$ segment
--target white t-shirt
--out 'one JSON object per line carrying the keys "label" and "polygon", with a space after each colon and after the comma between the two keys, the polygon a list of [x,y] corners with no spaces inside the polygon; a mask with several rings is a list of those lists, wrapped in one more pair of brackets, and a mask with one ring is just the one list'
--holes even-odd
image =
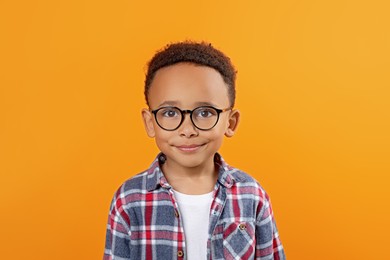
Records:
{"label": "white t-shirt", "polygon": [[178,192],[174,190],[174,194],[179,207],[183,223],[184,232],[186,241],[186,252],[188,260],[205,260],[207,257],[207,243],[208,237],[209,219],[210,209],[213,197],[213,192],[205,194],[199,195],[189,195]]}

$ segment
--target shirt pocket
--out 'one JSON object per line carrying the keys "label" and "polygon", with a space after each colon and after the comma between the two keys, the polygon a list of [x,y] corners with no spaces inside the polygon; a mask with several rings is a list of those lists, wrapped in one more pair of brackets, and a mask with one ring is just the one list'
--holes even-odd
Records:
{"label": "shirt pocket", "polygon": [[256,242],[255,237],[255,222],[236,221],[234,222],[228,222],[224,223],[223,238],[223,249],[224,259],[228,260],[233,259],[254,259]]}

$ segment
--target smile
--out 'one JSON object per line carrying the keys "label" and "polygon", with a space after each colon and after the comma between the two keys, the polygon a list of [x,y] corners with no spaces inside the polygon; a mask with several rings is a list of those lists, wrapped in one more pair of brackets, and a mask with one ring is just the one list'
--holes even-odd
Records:
{"label": "smile", "polygon": [[194,152],[201,148],[201,147],[205,145],[206,144],[203,144],[199,145],[188,145],[174,146],[181,151],[186,152]]}

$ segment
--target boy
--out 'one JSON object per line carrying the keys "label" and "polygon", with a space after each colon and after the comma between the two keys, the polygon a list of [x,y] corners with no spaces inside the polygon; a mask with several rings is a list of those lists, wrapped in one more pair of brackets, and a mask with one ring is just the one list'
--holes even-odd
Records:
{"label": "boy", "polygon": [[104,259],[187,259],[191,260],[218,259],[285,259],[284,251],[279,238],[268,196],[257,182],[247,174],[226,164],[218,152],[224,137],[233,137],[241,115],[234,109],[236,72],[228,57],[207,43],[182,42],[169,45],[155,55],[149,63],[145,83],[145,97],[149,109],[142,109],[142,116],[147,134],[154,139],[161,152],[157,157],[148,170],[129,179],[119,188],[112,201],[107,228],[106,243]]}

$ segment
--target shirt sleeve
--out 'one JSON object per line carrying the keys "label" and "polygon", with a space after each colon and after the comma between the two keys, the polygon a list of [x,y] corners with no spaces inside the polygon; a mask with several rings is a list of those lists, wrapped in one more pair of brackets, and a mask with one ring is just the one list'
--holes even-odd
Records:
{"label": "shirt sleeve", "polygon": [[262,206],[257,217],[256,226],[256,259],[266,260],[284,260],[286,259],[283,247],[280,240],[278,230],[275,222],[271,205],[270,200],[267,194],[265,192],[265,198]]}
{"label": "shirt sleeve", "polygon": [[106,232],[105,250],[103,260],[128,259],[130,259],[130,235],[131,237],[130,228],[130,219],[128,215],[124,210],[122,206],[123,205],[122,200],[119,195],[114,197],[111,203]]}

